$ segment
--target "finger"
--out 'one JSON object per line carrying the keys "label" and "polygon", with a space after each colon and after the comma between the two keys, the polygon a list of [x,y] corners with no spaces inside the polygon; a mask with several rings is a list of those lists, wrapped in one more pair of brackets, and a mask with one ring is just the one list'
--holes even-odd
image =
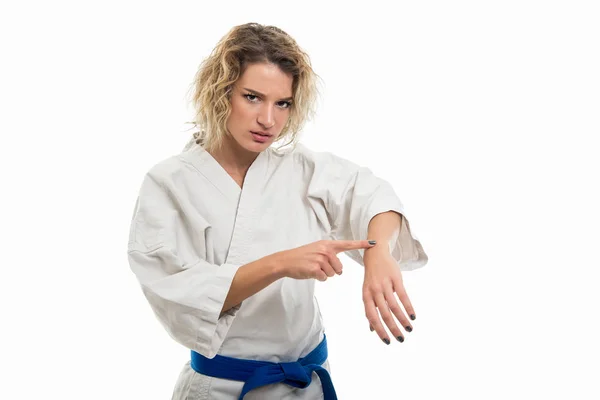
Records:
{"label": "finger", "polygon": [[366,249],[371,248],[375,246],[375,241],[361,240],[335,240],[331,242],[331,246],[333,250],[336,254],[340,252],[359,249]]}
{"label": "finger", "polygon": [[323,258],[319,263],[320,266],[322,271],[329,277],[333,277],[336,273],[332,266],[329,263],[329,258],[327,257],[323,257]]}
{"label": "finger", "polygon": [[328,255],[328,259],[329,263],[337,274],[340,275],[342,274],[343,266],[341,262],[338,257],[334,254],[333,253],[329,253]]}
{"label": "finger", "polygon": [[[388,307],[391,312],[406,330],[406,331],[410,332],[412,331],[412,327],[403,311],[394,294],[393,287],[391,283],[385,286],[384,291],[384,296]],[[398,340],[403,341],[399,338],[403,336],[400,328],[397,332],[391,331]]]}
{"label": "finger", "polygon": [[324,273],[325,273],[327,277],[332,277],[336,275],[336,273],[332,267],[328,264],[324,264],[321,268]]}
{"label": "finger", "polygon": [[392,314],[385,299],[383,292],[375,293],[374,299],[381,318],[390,331],[394,336],[397,340],[401,340],[398,338],[403,336],[401,331],[396,323]]}
{"label": "finger", "polygon": [[[394,290],[398,296],[399,299],[411,320],[416,320],[416,314],[414,309],[403,285],[401,279],[395,279],[394,282]],[[403,321],[403,324],[406,328],[406,325]],[[412,331],[412,324],[411,329]]]}
{"label": "finger", "polygon": [[327,276],[320,268],[315,274],[315,279],[316,279],[323,282],[327,280]]}
{"label": "finger", "polygon": [[374,329],[378,335],[384,343],[389,345],[390,341],[387,333],[382,323],[378,312],[375,303],[370,295],[364,298],[365,312],[367,318],[370,324],[370,328]]}

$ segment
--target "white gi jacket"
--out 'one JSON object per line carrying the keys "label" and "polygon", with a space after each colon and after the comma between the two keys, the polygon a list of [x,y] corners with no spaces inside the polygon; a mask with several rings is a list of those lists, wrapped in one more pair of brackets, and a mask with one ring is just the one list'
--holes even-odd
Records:
{"label": "white gi jacket", "polygon": [[[224,314],[220,312],[234,276],[240,266],[276,252],[297,247],[323,239],[367,240],[368,223],[374,215],[391,210],[403,215],[402,230],[390,247],[402,270],[411,270],[427,264],[427,257],[404,215],[402,204],[390,185],[364,168],[327,152],[313,152],[300,143],[292,152],[282,154],[270,148],[260,153],[249,169],[242,190],[213,157],[199,145],[191,144],[180,154],[169,158],[152,167],[143,180],[133,215],[128,246],[129,264],[156,316],[173,339],[182,345],[210,358],[217,354],[231,357],[276,362],[291,362],[305,356],[320,343],[324,335],[320,312],[314,294],[315,280],[280,279]],[[244,383],[200,375],[191,369],[188,362],[184,366],[173,394],[173,400],[194,399],[237,400]],[[319,399],[323,397],[318,376],[313,373],[313,382],[305,390],[282,384],[265,386],[247,393],[245,399]],[[361,265],[364,249],[345,253]]]}

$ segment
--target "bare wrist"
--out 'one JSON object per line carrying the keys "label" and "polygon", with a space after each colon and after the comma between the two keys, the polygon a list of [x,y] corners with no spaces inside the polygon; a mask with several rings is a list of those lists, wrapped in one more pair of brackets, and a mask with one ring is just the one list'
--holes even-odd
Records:
{"label": "bare wrist", "polygon": [[378,245],[375,246],[371,248],[365,250],[364,253],[363,259],[365,260],[372,257],[376,257],[377,258],[389,256],[391,255],[390,250],[387,245],[388,244],[384,243],[378,247]]}
{"label": "bare wrist", "polygon": [[287,271],[281,259],[281,255],[279,253],[275,253],[268,256],[263,259],[267,266],[267,267],[271,272],[272,276],[274,276],[276,280],[283,278],[287,276]]}

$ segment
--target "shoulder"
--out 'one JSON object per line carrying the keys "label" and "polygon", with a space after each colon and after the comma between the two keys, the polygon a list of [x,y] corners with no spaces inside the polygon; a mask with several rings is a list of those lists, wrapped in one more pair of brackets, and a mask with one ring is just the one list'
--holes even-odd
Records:
{"label": "shoulder", "polygon": [[182,169],[184,168],[184,164],[181,159],[180,155],[172,155],[167,158],[160,160],[153,165],[147,170],[146,174],[146,178],[151,178],[159,182],[163,182],[166,180],[168,180],[174,176],[181,173]]}
{"label": "shoulder", "polygon": [[289,155],[290,157],[295,163],[317,169],[325,168],[332,169],[340,168],[349,171],[359,168],[359,166],[346,158],[339,156],[330,151],[320,151],[312,149],[303,144],[299,143]]}
{"label": "shoulder", "polygon": [[171,180],[175,177],[191,173],[193,173],[194,165],[202,161],[202,154],[204,151],[200,146],[195,146],[179,153],[171,155],[157,162],[147,170],[147,175],[162,180]]}
{"label": "shoulder", "polygon": [[327,151],[319,151],[311,148],[302,143],[299,143],[292,149],[283,154],[272,151],[275,154],[301,164],[313,165],[317,163],[328,162],[334,162],[340,159],[340,158],[331,152]]}
{"label": "shoulder", "polygon": [[170,191],[174,191],[183,184],[185,186],[186,182],[193,181],[195,177],[194,167],[190,161],[190,151],[184,151],[177,154],[173,154],[158,161],[147,169],[142,181],[142,188],[152,188]]}

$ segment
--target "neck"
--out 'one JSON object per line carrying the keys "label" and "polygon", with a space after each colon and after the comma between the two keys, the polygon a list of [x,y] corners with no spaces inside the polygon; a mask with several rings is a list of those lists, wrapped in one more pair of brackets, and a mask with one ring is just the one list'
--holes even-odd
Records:
{"label": "neck", "polygon": [[231,137],[227,136],[222,146],[218,149],[210,153],[221,166],[227,170],[234,172],[242,176],[244,176],[256,158],[257,158],[260,153],[250,152],[243,148]]}

